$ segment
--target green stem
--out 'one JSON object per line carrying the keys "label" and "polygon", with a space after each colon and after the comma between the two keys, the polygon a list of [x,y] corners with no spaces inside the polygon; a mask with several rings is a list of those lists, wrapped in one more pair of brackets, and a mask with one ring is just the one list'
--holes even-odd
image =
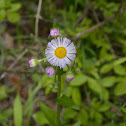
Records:
{"label": "green stem", "polygon": [[[60,97],[61,89],[61,81],[60,68],[58,71],[58,88],[57,99],[61,98]],[[60,126],[60,104],[57,104],[57,126]]]}
{"label": "green stem", "polygon": [[43,61],[45,62],[46,60],[46,58],[44,58],[37,61],[39,62],[39,63]]}

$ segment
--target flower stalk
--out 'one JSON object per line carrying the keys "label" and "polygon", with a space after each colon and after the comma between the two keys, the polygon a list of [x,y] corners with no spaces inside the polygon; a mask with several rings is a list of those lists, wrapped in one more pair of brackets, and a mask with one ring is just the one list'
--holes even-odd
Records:
{"label": "flower stalk", "polygon": [[[61,89],[61,78],[60,69],[58,69],[58,88],[57,99],[61,98],[60,97]],[[57,103],[57,126],[60,126],[60,104]]]}

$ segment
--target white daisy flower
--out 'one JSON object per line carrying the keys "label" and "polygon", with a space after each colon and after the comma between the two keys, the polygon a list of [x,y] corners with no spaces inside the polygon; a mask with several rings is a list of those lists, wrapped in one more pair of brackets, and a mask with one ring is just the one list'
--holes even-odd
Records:
{"label": "white daisy flower", "polygon": [[71,64],[71,61],[74,61],[76,57],[76,50],[74,45],[73,42],[65,37],[66,38],[59,37],[57,38],[56,38],[52,40],[50,41],[52,42],[49,42],[46,49],[45,50],[46,57],[48,62],[53,66],[59,66],[61,68],[67,67],[66,66]]}

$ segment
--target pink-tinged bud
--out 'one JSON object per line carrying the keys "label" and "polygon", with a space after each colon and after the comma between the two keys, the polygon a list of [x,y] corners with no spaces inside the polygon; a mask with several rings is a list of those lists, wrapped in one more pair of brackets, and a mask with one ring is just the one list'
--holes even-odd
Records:
{"label": "pink-tinged bud", "polygon": [[40,62],[44,61],[45,63],[46,59],[47,58],[44,58],[39,60],[33,59],[32,58],[29,62],[30,67],[34,67],[38,65]]}
{"label": "pink-tinged bud", "polygon": [[55,28],[53,29],[51,29],[50,34],[52,37],[55,37],[60,35],[58,30]]}
{"label": "pink-tinged bud", "polygon": [[31,59],[29,62],[30,67],[34,67],[38,64],[38,60],[34,59]]}
{"label": "pink-tinged bud", "polygon": [[67,78],[67,82],[73,81],[74,79],[74,77],[70,78]]}
{"label": "pink-tinged bud", "polygon": [[47,75],[50,77],[52,77],[54,75],[55,71],[52,67],[47,67],[46,70]]}
{"label": "pink-tinged bud", "polygon": [[69,71],[66,76],[67,83],[68,82],[73,81],[74,80],[74,76],[72,72],[70,71]]}

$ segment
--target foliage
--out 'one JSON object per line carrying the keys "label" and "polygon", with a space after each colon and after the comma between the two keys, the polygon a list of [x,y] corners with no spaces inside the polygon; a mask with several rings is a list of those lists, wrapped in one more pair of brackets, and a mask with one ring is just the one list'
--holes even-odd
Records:
{"label": "foliage", "polygon": [[[65,126],[81,126],[110,126],[113,114],[123,105],[125,101],[126,89],[126,42],[125,38],[126,30],[125,28],[126,24],[125,22],[126,18],[126,9],[123,9],[121,14],[117,13],[116,17],[110,22],[93,31],[81,36],[80,38],[74,41],[77,51],[77,57],[75,62],[73,66],[74,70],[73,71],[75,76],[74,81],[67,83],[66,92],[66,96],[64,96],[64,90],[65,76],[63,72],[62,79],[62,98],[56,100],[61,104],[68,107],[63,109],[63,120],[62,124]],[[41,45],[41,49],[40,53],[37,57],[44,57],[45,42],[49,41],[44,39],[49,33],[49,29],[55,27],[59,29],[63,35],[73,38],[79,33],[82,32],[104,20],[110,16],[117,11],[122,1],[116,0],[95,0],[97,1],[89,0],[68,0],[62,1],[60,6],[57,1],[43,1],[42,9],[43,8],[41,15],[44,19],[40,21],[40,35],[39,42]],[[12,106],[5,110],[0,111],[0,122],[4,126],[9,125],[11,126],[12,122],[6,120],[11,120],[14,114],[14,118],[15,126],[21,126],[21,124],[27,126],[32,126],[32,122],[42,125],[50,125],[49,123],[55,126],[55,122],[54,117],[52,120],[52,115],[55,116],[54,112],[46,105],[40,102],[40,107],[42,111],[34,109],[34,107],[37,103],[37,101],[41,99],[41,95],[45,95],[47,97],[53,94],[50,86],[54,81],[54,77],[50,78],[44,73],[43,75],[37,74],[42,70],[34,68],[31,71],[33,75],[22,76],[22,83],[29,79],[29,85],[32,82],[33,85],[28,86],[28,97],[24,104],[21,101],[21,96],[17,95],[14,101],[14,111],[12,111]],[[3,22],[9,19],[9,23],[15,23],[14,27],[16,32],[15,42],[17,42],[17,46],[19,47],[23,45],[31,46],[34,41],[34,36],[30,36],[31,33],[34,33],[34,16],[37,14],[35,9],[38,1],[32,1],[4,0],[0,0],[0,21]],[[16,47],[15,49],[11,50],[6,49],[5,47],[1,46],[1,60],[0,62],[5,62],[9,56],[14,58],[24,50]],[[114,126],[120,126],[125,125],[126,115],[126,110],[125,106],[116,116],[114,120],[115,121]],[[10,96],[14,89],[11,92],[5,85],[3,80],[2,86],[0,86],[0,102],[6,100]],[[16,23],[20,21],[21,22],[25,21],[29,21],[29,29]],[[32,15],[29,20],[25,20],[20,18],[26,11],[28,15]],[[29,55],[36,56],[36,51],[31,49],[26,56],[27,59]],[[20,64],[21,70],[29,70],[22,65],[25,61],[20,60]],[[83,16],[84,12],[82,11],[86,8],[90,6],[88,5],[93,5],[86,13],[84,17]],[[5,27],[5,29],[1,29],[0,34],[8,31],[9,27]],[[8,70],[4,63],[0,63],[3,64],[0,68],[3,70]],[[45,68],[48,64],[44,63],[41,65]],[[67,99],[70,103],[65,103],[63,99]],[[44,93],[39,95],[38,91],[42,93],[44,88]],[[0,37],[0,46],[3,40]],[[77,19],[81,19],[79,23]],[[65,72],[68,68],[64,68]],[[80,109],[78,111],[78,105]],[[42,77],[40,80],[40,75]],[[21,10],[22,12],[18,11]],[[28,42],[24,41],[27,40]]]}
{"label": "foliage", "polygon": [[21,4],[17,2],[15,2],[12,0],[6,0],[8,1],[4,0],[1,0],[0,3],[0,9],[1,11],[0,15],[0,19],[1,21],[5,20],[6,16],[10,22],[14,23],[19,21],[20,20],[20,16],[18,12],[17,11],[21,8]]}
{"label": "foliage", "polygon": [[[18,93],[14,102],[14,111],[13,109],[14,113],[13,111],[14,115],[14,120],[15,126],[21,126],[22,125],[22,121],[23,117],[22,119],[23,115],[22,110],[22,106],[20,98],[20,96]],[[19,113],[20,113],[20,114],[19,115]]]}
{"label": "foliage", "polygon": [[50,125],[55,126],[56,126],[56,122],[57,118],[56,113],[53,111],[43,103],[39,103],[40,107],[44,114],[46,118],[50,123]]}

